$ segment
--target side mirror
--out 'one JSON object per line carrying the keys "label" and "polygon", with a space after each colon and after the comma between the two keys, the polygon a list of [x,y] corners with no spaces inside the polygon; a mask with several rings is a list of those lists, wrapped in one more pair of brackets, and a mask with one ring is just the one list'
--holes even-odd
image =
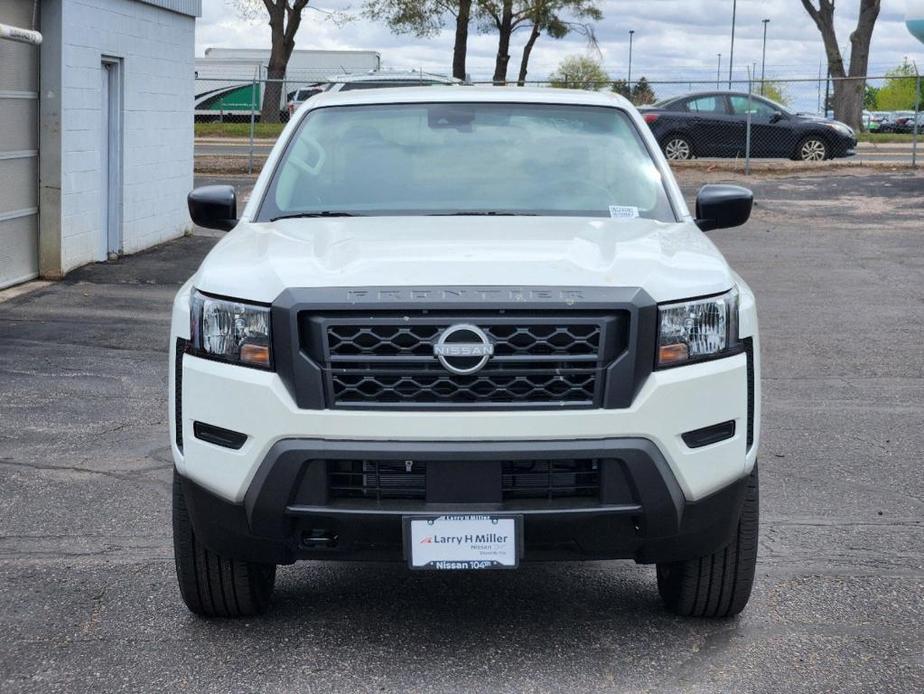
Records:
{"label": "side mirror", "polygon": [[784,119],[785,117],[783,113],[779,111],[775,111],[770,118],[770,124],[774,124]]}
{"label": "side mirror", "polygon": [[194,223],[202,227],[227,231],[232,230],[237,223],[237,209],[236,194],[233,186],[223,185],[209,185],[196,188],[190,192],[187,199],[190,216]]}
{"label": "side mirror", "polygon": [[702,186],[697,196],[695,207],[696,224],[704,232],[716,229],[729,228],[742,225],[749,219],[753,203],[753,193],[748,189],[736,185],[715,184]]}

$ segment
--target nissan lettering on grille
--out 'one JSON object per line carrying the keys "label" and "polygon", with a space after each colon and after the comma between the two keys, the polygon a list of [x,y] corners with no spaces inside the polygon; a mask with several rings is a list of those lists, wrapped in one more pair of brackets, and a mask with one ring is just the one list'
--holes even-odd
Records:
{"label": "nissan lettering on grille", "polygon": [[467,324],[456,324],[446,329],[441,335],[433,347],[434,354],[446,370],[458,375],[467,375],[476,373],[484,367],[494,352],[494,346],[487,334],[475,325]]}

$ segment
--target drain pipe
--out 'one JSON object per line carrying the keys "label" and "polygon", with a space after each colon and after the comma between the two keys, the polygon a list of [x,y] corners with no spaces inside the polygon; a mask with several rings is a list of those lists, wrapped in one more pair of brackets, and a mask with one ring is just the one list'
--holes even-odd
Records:
{"label": "drain pipe", "polygon": [[4,39],[34,45],[40,45],[42,41],[42,36],[40,32],[21,28],[4,24],[0,24],[0,39]]}

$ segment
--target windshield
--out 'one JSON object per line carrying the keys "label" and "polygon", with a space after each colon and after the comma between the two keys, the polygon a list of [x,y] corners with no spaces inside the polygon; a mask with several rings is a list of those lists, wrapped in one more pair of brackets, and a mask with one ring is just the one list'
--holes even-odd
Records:
{"label": "windshield", "polygon": [[318,108],[307,115],[290,141],[268,187],[256,221],[268,221],[286,216],[343,215],[528,214],[560,216],[639,217],[676,222],[661,177],[632,121],[618,108],[568,105],[477,103],[415,103]]}

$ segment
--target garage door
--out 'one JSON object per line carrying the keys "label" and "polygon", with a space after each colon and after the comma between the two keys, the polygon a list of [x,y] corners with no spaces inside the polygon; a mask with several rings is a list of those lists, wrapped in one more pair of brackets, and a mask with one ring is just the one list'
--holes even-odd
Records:
{"label": "garage door", "polygon": [[[38,272],[38,112],[38,47],[27,44],[0,39],[0,288],[37,277]],[[0,23],[27,29],[33,29],[33,0],[0,0]]]}

